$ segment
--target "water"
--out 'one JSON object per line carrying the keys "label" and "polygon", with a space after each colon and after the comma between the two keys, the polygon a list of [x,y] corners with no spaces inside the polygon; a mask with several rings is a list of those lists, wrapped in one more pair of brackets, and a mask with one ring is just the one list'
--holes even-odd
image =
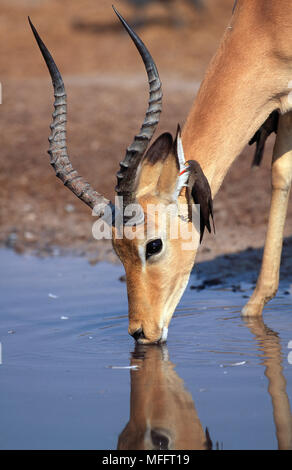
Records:
{"label": "water", "polygon": [[[0,449],[90,449],[141,448],[145,445],[152,448],[199,448],[207,444],[206,426],[214,447],[233,449],[274,449],[291,446],[292,426],[290,405],[292,393],[292,344],[288,345],[292,338],[292,295],[284,295],[285,288],[280,286],[279,294],[265,309],[264,320],[247,324],[240,316],[240,310],[246,300],[243,296],[250,293],[249,286],[245,284],[245,292],[235,292],[219,286],[199,291],[187,289],[171,323],[167,346],[135,347],[133,340],[127,333],[127,306],[126,285],[118,279],[123,273],[123,267],[102,263],[92,266],[83,258],[66,257],[40,258],[18,255],[11,251],[1,249],[0,308],[0,338],[2,354],[0,369]],[[190,285],[197,280],[192,276]]]}

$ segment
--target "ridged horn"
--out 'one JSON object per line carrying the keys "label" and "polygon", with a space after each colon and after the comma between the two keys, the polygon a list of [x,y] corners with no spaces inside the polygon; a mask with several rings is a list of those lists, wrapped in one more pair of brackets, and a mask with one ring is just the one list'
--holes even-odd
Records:
{"label": "ridged horn", "polygon": [[82,177],[78,173],[73,167],[67,153],[66,131],[67,113],[67,99],[63,80],[59,71],[50,53],[40,37],[36,29],[28,16],[29,23],[37,43],[48,68],[53,84],[55,101],[54,102],[54,111],[52,115],[53,119],[50,126],[51,132],[49,139],[49,148],[48,152],[51,158],[51,164],[55,171],[57,177],[61,179],[66,186],[82,201],[90,207],[96,209],[95,215],[102,216],[103,212],[105,206],[110,205],[113,212],[114,206],[107,199],[93,189],[87,181]]}
{"label": "ridged horn", "polygon": [[139,133],[135,136],[133,141],[127,149],[124,159],[120,164],[120,169],[117,175],[117,182],[116,191],[119,196],[123,196],[123,203],[124,207],[135,202],[135,185],[137,169],[159,122],[160,114],[162,110],[162,88],[159,76],[155,63],[148,50],[142,41],[113,6],[115,12],[126,30],[132,39],[141,56],[145,66],[148,78],[149,88],[149,103],[145,118]]}

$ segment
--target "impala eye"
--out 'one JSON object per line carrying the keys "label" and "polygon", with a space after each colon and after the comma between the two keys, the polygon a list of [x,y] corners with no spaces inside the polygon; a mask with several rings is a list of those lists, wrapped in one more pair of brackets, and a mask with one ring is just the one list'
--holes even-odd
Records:
{"label": "impala eye", "polygon": [[158,254],[162,249],[163,244],[161,239],[157,239],[150,241],[146,246],[146,259],[147,259],[153,255],[156,254]]}
{"label": "impala eye", "polygon": [[169,438],[162,432],[158,430],[151,430],[151,439],[155,450],[168,450],[170,446]]}

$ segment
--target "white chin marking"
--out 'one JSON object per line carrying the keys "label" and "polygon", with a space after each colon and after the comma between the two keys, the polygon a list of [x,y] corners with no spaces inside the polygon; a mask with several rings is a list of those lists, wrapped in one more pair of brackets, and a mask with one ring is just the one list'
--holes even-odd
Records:
{"label": "white chin marking", "polygon": [[166,342],[168,334],[168,329],[167,327],[163,327],[162,331],[162,335],[160,341],[161,342]]}

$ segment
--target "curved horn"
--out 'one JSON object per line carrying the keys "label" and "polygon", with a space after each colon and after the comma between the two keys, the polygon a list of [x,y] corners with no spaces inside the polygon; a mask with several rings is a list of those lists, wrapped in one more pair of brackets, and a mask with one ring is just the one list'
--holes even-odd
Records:
{"label": "curved horn", "polygon": [[152,57],[144,44],[134,31],[130,27],[114,6],[112,7],[136,46],[145,65],[148,77],[149,89],[149,103],[145,118],[139,133],[135,136],[133,141],[126,151],[125,159],[120,164],[120,170],[117,174],[117,181],[116,192],[124,198],[124,207],[134,201],[135,181],[136,173],[138,166],[157,127],[162,109],[162,86],[156,66]]}
{"label": "curved horn", "polygon": [[67,106],[67,99],[64,84],[60,73],[50,53],[41,39],[29,17],[28,19],[32,30],[38,45],[48,68],[53,83],[55,100],[54,105],[53,119],[50,126],[51,132],[49,139],[49,152],[51,159],[51,164],[56,172],[56,176],[61,179],[66,186],[81,200],[90,207],[96,209],[95,215],[102,216],[105,205],[110,205],[113,210],[113,207],[109,200],[108,200],[94,190],[78,173],[72,166],[67,153],[66,136]]}

